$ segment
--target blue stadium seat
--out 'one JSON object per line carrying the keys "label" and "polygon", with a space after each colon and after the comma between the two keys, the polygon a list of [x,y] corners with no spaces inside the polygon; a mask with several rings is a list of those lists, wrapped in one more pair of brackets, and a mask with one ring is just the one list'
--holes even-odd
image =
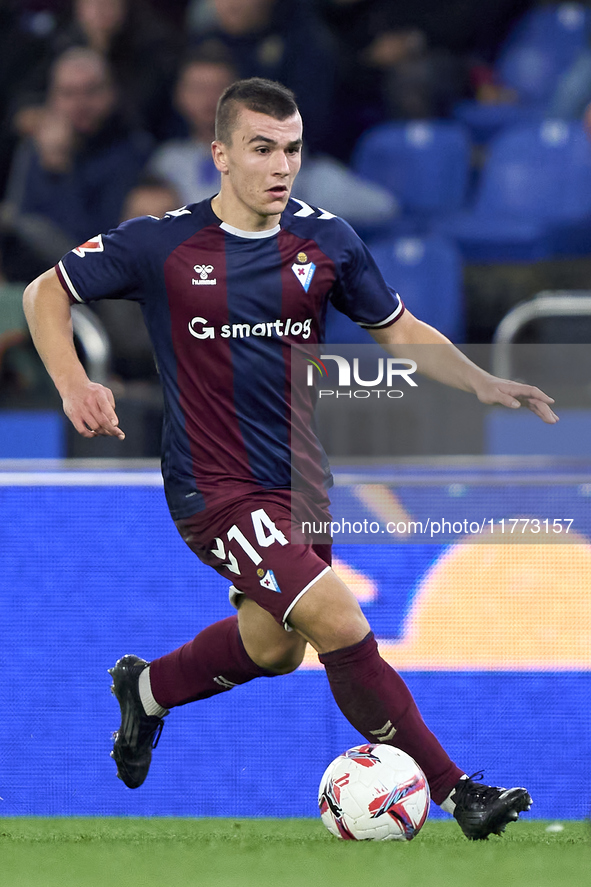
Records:
{"label": "blue stadium seat", "polygon": [[471,146],[467,131],[463,126],[452,121],[429,120],[406,123],[386,123],[373,128],[363,135],[355,148],[352,164],[357,173],[389,189],[401,202],[403,216],[402,221],[409,223],[408,230],[424,231],[433,216],[459,208],[464,204],[469,179]]}
{"label": "blue stadium seat", "polygon": [[590,24],[590,11],[585,3],[571,0],[563,0],[563,2],[539,2],[523,14],[513,26],[504,43],[503,51],[507,52],[514,47],[528,44],[533,45],[546,45],[552,43],[560,42],[568,45],[578,40],[579,32]]}
{"label": "blue stadium seat", "polygon": [[[386,281],[400,293],[405,304],[414,315],[437,328],[455,342],[462,342],[465,330],[462,285],[462,264],[460,254],[453,242],[439,235],[428,235],[424,237],[405,237],[377,243],[369,247]],[[329,305],[327,320],[327,342],[370,344],[373,340],[369,334]]]}
{"label": "blue stadium seat", "polygon": [[[500,134],[492,143],[473,208],[450,216],[437,222],[435,227],[439,232],[455,238],[466,260],[474,262],[531,261],[569,252],[569,238],[560,237],[566,228],[574,236],[573,232],[591,230],[591,145],[581,123],[546,120],[542,123],[517,126]],[[573,252],[582,251],[578,246]]]}
{"label": "blue stadium seat", "polygon": [[544,109],[537,105],[527,106],[520,103],[510,103],[488,104],[475,100],[469,99],[458,103],[454,108],[453,115],[456,120],[466,126],[470,132],[473,142],[479,145],[488,144],[495,135],[513,126],[525,123],[537,123],[543,121],[545,114]]}
{"label": "blue stadium seat", "polygon": [[581,50],[587,47],[590,23],[590,10],[580,3],[566,2],[532,9],[524,17],[517,27],[514,34],[509,36],[497,63],[497,68],[500,80],[517,91],[523,104],[542,104],[549,98],[556,84],[557,78],[570,64]]}
{"label": "blue stadium seat", "polygon": [[502,129],[520,122],[532,122],[545,116],[545,111],[559,78],[573,62],[581,50],[587,48],[591,21],[591,10],[580,3],[567,2],[534,8],[522,17],[506,40],[495,67],[498,81],[517,92],[518,104],[484,104],[474,100],[463,101],[457,105],[454,114],[455,118],[469,127],[475,140],[481,142],[486,141]]}

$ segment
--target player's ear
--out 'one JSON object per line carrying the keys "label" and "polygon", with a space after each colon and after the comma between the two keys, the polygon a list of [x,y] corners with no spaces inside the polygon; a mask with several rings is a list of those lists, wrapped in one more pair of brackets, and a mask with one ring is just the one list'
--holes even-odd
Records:
{"label": "player's ear", "polygon": [[219,141],[214,141],[211,146],[213,161],[218,171],[223,174],[228,172],[227,158],[225,145]]}

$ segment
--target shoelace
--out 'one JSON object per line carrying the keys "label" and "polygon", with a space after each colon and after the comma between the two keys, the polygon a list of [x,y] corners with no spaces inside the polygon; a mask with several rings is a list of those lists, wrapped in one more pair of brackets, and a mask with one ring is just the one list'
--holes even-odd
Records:
{"label": "shoelace", "polygon": [[473,781],[476,779],[484,779],[484,771],[478,771],[470,775],[467,780],[462,780],[459,786],[456,790],[456,795],[471,795],[476,798],[485,801],[489,798],[497,796],[500,790],[498,787],[490,786]]}

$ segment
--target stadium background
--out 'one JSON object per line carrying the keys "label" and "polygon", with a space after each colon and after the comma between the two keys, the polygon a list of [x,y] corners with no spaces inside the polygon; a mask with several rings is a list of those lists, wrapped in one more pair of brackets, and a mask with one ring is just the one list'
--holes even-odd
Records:
{"label": "stadium background", "polygon": [[[0,471],[0,607],[3,628],[1,706],[4,717],[0,753],[4,764],[0,787],[2,815],[316,816],[316,786],[330,759],[360,739],[338,711],[314,655],[295,674],[256,682],[170,714],[146,785],[133,793],[117,781],[109,753],[119,714],[106,669],[123,653],[134,652],[149,659],[176,647],[212,621],[230,614],[226,582],[202,566],[182,543],[169,517],[158,472],[26,472]],[[588,813],[588,795],[572,789],[586,771],[591,750],[591,541],[588,500],[591,487],[574,476],[552,485],[541,474],[524,499],[523,473],[500,487],[482,477],[463,491],[484,498],[494,515],[576,516],[578,544],[336,545],[337,568],[354,587],[390,662],[400,665],[428,723],[452,755],[470,774],[484,767],[487,781],[528,786],[536,803],[531,815],[544,818],[580,818]],[[395,496],[411,514],[426,495],[434,509],[457,497],[458,487],[440,481],[393,490],[374,481],[386,503]],[[363,500],[363,486],[337,486],[338,494]],[[375,494],[366,512],[376,514]]]}
{"label": "stadium background", "polygon": [[[337,709],[313,654],[295,675],[258,681],[169,716],[149,779],[139,792],[128,791],[115,777],[110,734],[120,721],[106,669],[125,651],[152,658],[180,644],[215,619],[230,614],[225,583],[199,563],[182,544],[168,516],[157,471],[111,475],[107,463],[91,476],[69,470],[28,473],[25,463],[0,466],[0,612],[3,625],[0,752],[0,810],[4,816],[173,816],[315,816],[317,783],[331,757],[360,740]],[[383,655],[404,674],[428,722],[455,759],[471,773],[484,767],[486,782],[527,785],[534,798],[533,817],[580,818],[589,813],[586,777],[591,746],[591,578],[589,375],[580,353],[563,352],[561,366],[568,370],[567,384],[557,390],[556,359],[552,359],[547,389],[556,397],[561,417],[559,428],[545,429],[530,416],[501,416],[486,439],[476,405],[459,421],[459,400],[450,412],[435,391],[423,426],[404,420],[370,435],[373,449],[355,449],[334,412],[324,427],[338,455],[422,453],[462,453],[500,453],[510,437],[511,453],[545,452],[564,457],[587,456],[582,476],[556,476],[554,466],[499,484],[487,470],[437,481],[426,466],[422,482],[392,489],[377,470],[361,485],[350,479],[337,488],[337,498],[358,517],[461,516],[471,509],[487,517],[575,518],[578,544],[481,545],[474,541],[403,545],[336,544],[337,569],[356,591],[378,637]],[[545,120],[557,80],[587,48],[591,31],[589,3],[478,3],[478,18],[510,6],[515,28],[502,35],[482,24],[488,55],[472,58],[472,97],[453,108],[452,120],[469,128],[461,143],[459,177],[441,173],[443,145],[435,141],[441,121],[411,122],[394,129],[405,146],[426,152],[417,166],[414,150],[387,164],[377,158],[378,183],[392,189],[402,212],[385,231],[363,231],[387,273],[419,315],[444,329],[455,341],[488,342],[507,310],[543,290],[587,292],[591,271],[591,153],[580,110],[560,123]],[[156,456],[161,402],[153,392],[118,379],[117,406],[128,441],[85,441],[65,427],[56,395],[27,344],[20,302],[24,284],[51,263],[44,254],[40,266],[14,248],[9,214],[4,212],[1,264],[9,283],[0,287],[0,458]],[[580,319],[555,317],[533,329],[533,341],[588,341],[588,326]],[[515,167],[515,141],[499,167],[490,164],[493,134],[516,123],[529,136],[520,170]],[[7,179],[9,155],[19,141],[8,122],[18,103],[14,85],[2,80],[7,105],[0,164]],[[52,24],[36,11],[66,7],[60,0],[0,4],[25,9],[25,27]],[[519,193],[522,240],[504,215],[503,201]],[[359,402],[359,413],[346,412],[348,430],[376,429]],[[153,0],[151,4],[181,21],[185,0]],[[460,208],[470,211],[467,228],[445,227],[447,214]],[[479,195],[493,168],[503,175],[481,193],[495,199],[479,215]],[[577,199],[557,213],[567,170]],[[507,103],[480,95],[508,88],[513,94]],[[464,450],[452,449],[448,438],[461,427]],[[358,150],[355,170],[377,176]],[[27,63],[6,64],[6,74],[27,74]],[[350,92],[347,98],[338,122],[349,122]],[[574,398],[571,367],[575,367],[581,387]],[[18,32],[5,29],[3,46],[9,47]],[[124,315],[126,355],[132,325]],[[311,51],[309,28],[302,49]],[[99,229],[91,218],[88,238]]]}

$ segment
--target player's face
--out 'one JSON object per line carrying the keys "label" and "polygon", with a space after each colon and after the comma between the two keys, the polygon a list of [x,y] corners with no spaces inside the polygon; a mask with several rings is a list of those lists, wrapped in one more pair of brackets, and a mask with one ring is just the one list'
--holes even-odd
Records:
{"label": "player's face", "polygon": [[221,192],[214,205],[214,209],[223,211],[223,221],[243,230],[253,230],[271,228],[277,223],[287,204],[295,177],[301,166],[302,122],[299,113],[281,121],[267,115],[242,108],[229,146],[217,141],[213,143],[214,160],[222,176]]}

